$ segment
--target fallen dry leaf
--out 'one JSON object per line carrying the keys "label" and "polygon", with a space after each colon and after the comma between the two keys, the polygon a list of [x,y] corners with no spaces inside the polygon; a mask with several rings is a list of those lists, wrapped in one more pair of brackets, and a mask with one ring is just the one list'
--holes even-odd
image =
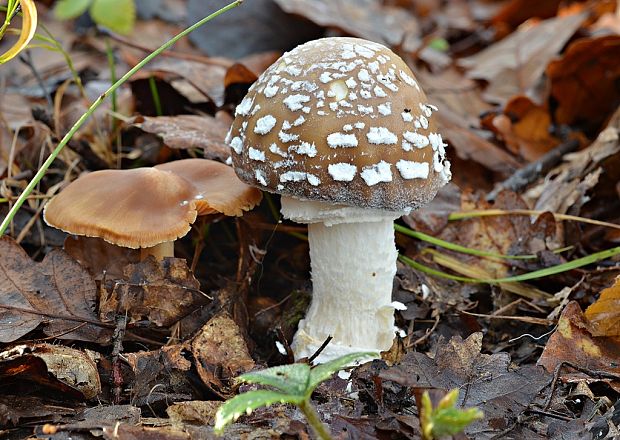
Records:
{"label": "fallen dry leaf", "polygon": [[103,320],[113,321],[118,313],[123,314],[127,313],[132,323],[146,319],[158,326],[167,327],[181,319],[208,299],[200,290],[200,284],[195,278],[189,269],[185,260],[176,258],[167,258],[161,261],[156,261],[152,256],[143,261],[126,266],[123,279],[114,281],[111,290],[100,302],[100,314]]}
{"label": "fallen dry leaf", "polygon": [[404,9],[395,7],[385,6],[379,0],[275,0],[280,7],[288,13],[300,15],[322,26],[335,27],[351,35],[392,46],[400,46],[404,51],[413,52],[419,47],[419,28],[415,16]]}
{"label": "fallen dry leaf", "polygon": [[61,405],[56,401],[49,402],[43,401],[39,397],[5,394],[0,397],[0,426],[4,428],[14,426],[18,426],[20,422],[28,421],[30,423],[45,423],[60,418],[74,415],[78,410],[72,408],[70,404]]}
{"label": "fallen dry leaf", "polygon": [[[245,3],[241,7],[235,8],[220,16],[209,24],[196,30],[189,35],[189,39],[204,52],[211,55],[238,58],[256,53],[276,50],[282,52],[306,41],[318,38],[322,35],[323,29],[300,17],[295,17],[285,13],[273,0],[253,0]],[[197,18],[203,17],[207,9],[211,12],[228,4],[228,0],[210,0],[207,6],[203,0],[187,0],[187,13]]]}
{"label": "fallen dry leaf", "polygon": [[183,115],[176,116],[139,117],[131,124],[146,132],[159,136],[167,147],[175,149],[190,149],[194,148],[204,150],[204,158],[225,162],[230,156],[230,148],[226,145],[224,140],[229,128],[229,124],[222,120],[211,116]]}
{"label": "fallen dry leaf", "polygon": [[509,36],[479,53],[460,60],[459,64],[469,70],[467,77],[486,80],[490,83],[483,96],[491,102],[503,103],[515,95],[530,95],[541,78],[547,65],[572,36],[586,18],[584,13],[562,17],[552,18],[533,26],[518,30]]}
{"label": "fallen dry leaf", "polygon": [[178,344],[163,347],[158,350],[123,354],[134,373],[134,379],[131,383],[131,400],[134,405],[140,406],[163,401],[186,400],[199,397],[196,392],[187,373],[191,370],[192,363],[184,355],[186,349],[185,345]]}
{"label": "fallen dry leaf", "polygon": [[112,423],[102,428],[103,438],[106,440],[129,439],[172,440],[191,440],[193,436],[184,431],[167,426],[149,427],[124,423]]}
{"label": "fallen dry leaf", "polygon": [[0,298],[0,342],[12,342],[44,323],[44,333],[63,339],[74,339],[95,342],[103,342],[109,338],[109,331],[98,324],[95,309],[97,297],[96,285],[90,274],[62,250],[54,250],[47,254],[41,263],[33,262],[23,249],[7,236],[2,236],[0,240],[0,290],[3,294]]}
{"label": "fallen dry leaf", "polygon": [[[482,333],[474,333],[464,340],[455,335],[448,341],[443,340],[439,342],[437,352],[433,359],[422,353],[408,353],[400,364],[379,373],[379,377],[384,381],[392,381],[407,387],[430,387],[448,390],[455,388],[460,388],[458,406],[476,406],[484,412],[485,418],[465,428],[465,434],[473,438],[487,439],[501,432],[512,425],[525,410],[540,397],[540,393],[548,384],[551,376],[542,369],[532,365],[516,368],[511,365],[510,356],[504,352],[490,355],[480,353],[482,345]],[[516,431],[510,431],[514,438],[532,438],[518,435],[519,427],[515,427]]]}
{"label": "fallen dry leaf", "polygon": [[225,87],[224,80],[228,69],[233,63],[227,60],[215,59],[208,63],[186,59],[159,58],[132,77],[132,81],[148,78],[157,72],[164,75],[161,79],[165,80],[182,95],[194,103],[211,101],[218,107],[223,106],[225,101]]}
{"label": "fallen dry leaf", "polygon": [[589,330],[593,336],[601,336],[616,337],[620,336],[620,278],[617,278],[613,286],[605,289],[601,292],[599,298],[587,308],[584,314],[590,324]]}
{"label": "fallen dry leaf", "polygon": [[124,268],[129,264],[137,264],[140,260],[140,250],[121,247],[109,243],[98,237],[91,237],[70,235],[66,237],[63,247],[65,251],[83,267],[87,269],[92,276],[98,281],[104,278],[108,280],[113,280],[122,279]]}
{"label": "fallen dry leaf", "polygon": [[564,214],[571,210],[571,213],[578,213],[581,207],[588,199],[586,195],[598,182],[604,168],[606,173],[610,173],[615,168],[612,163],[607,170],[606,162],[615,157],[620,150],[620,125],[613,117],[612,119],[617,125],[612,124],[600,133],[597,139],[588,147],[580,151],[565,155],[564,162],[548,172],[546,178],[538,185],[531,187],[523,196],[534,205],[534,209]]}
{"label": "fallen dry leaf", "polygon": [[74,398],[93,399],[101,393],[101,385],[96,364],[90,356],[83,351],[63,346],[46,344],[34,344],[30,345],[18,345],[8,350],[0,352],[0,378],[4,384],[17,379],[30,381],[63,393]]}
{"label": "fallen dry leaf", "polygon": [[[590,331],[590,324],[584,316],[577,302],[571,301],[565,308],[561,315],[557,325],[557,329],[549,339],[537,363],[551,373],[563,362],[568,362],[592,371],[601,371],[618,374],[620,373],[620,368],[617,361],[620,355],[620,340],[613,337],[594,337]],[[562,373],[566,375],[572,377],[574,381],[589,380],[583,373]],[[620,389],[620,382],[615,381],[614,385],[616,389]]]}
{"label": "fallen dry leaf", "polygon": [[620,91],[616,85],[620,77],[620,35],[611,35],[597,38],[582,38],[571,43],[561,59],[551,62],[546,69],[546,73],[551,83],[551,96],[557,101],[558,105],[555,111],[556,123],[581,126],[586,134],[597,130],[617,108],[620,100]]}
{"label": "fallen dry leaf", "polygon": [[562,0],[541,0],[537,1],[527,0],[509,0],[503,6],[491,20],[494,25],[505,24],[511,27],[516,27],[530,18],[534,17],[541,18],[549,18],[555,15]]}
{"label": "fallen dry leaf", "polygon": [[516,96],[509,100],[504,109],[503,114],[496,116],[493,120],[494,127],[504,139],[507,148],[530,162],[536,160],[559,144],[560,140],[552,135],[549,130],[552,125],[551,116],[546,108],[536,104],[525,96]]}
{"label": "fallen dry leaf", "polygon": [[177,424],[188,423],[206,425],[213,425],[215,418],[215,413],[222,404],[220,401],[189,401],[176,403],[167,407],[166,412],[173,424]]}
{"label": "fallen dry leaf", "polygon": [[210,319],[190,342],[191,350],[194,356],[196,366],[199,375],[206,386],[220,396],[225,398],[230,397],[232,390],[228,381],[233,378],[252,369],[256,365],[249,353],[246,342],[238,326],[231,317],[224,313]]}

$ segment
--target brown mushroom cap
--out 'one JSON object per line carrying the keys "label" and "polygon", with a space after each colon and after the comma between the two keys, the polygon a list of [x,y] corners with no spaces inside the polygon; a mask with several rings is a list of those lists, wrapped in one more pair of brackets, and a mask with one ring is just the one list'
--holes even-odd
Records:
{"label": "brown mushroom cap", "polygon": [[437,109],[429,103],[407,65],[385,46],[361,39],[338,37],[321,39],[306,43],[285,54],[263,73],[236,109],[236,117],[227,140],[232,147],[234,168],[241,180],[267,190],[295,197],[361,207],[391,210],[414,209],[432,199],[439,188],[450,179],[450,164],[445,158],[444,145],[431,114]]}
{"label": "brown mushroom cap", "polygon": [[172,241],[187,234],[196,218],[197,210],[193,200],[195,190],[189,182],[173,173],[152,168],[139,168],[128,170],[102,170],[83,175],[70,184],[58,195],[48,202],[44,211],[44,219],[50,225],[71,234],[93,237],[99,237],[113,244],[130,248],[151,247],[167,241]]}
{"label": "brown mushroom cap", "polygon": [[195,192],[194,200],[198,211],[198,215],[204,215],[216,213],[222,213],[228,216],[241,216],[243,212],[253,208],[263,199],[261,191],[242,182],[236,175],[232,168],[219,162],[205,159],[184,159],[155,166],[154,168],[165,171],[169,171],[185,179],[193,185]]}

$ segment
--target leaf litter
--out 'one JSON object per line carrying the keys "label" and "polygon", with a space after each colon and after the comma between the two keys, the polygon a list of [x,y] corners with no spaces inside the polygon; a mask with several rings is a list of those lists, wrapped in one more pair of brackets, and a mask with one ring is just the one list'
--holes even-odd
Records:
{"label": "leaf litter", "polygon": [[[151,166],[181,158],[204,157],[226,162],[229,154],[224,139],[238,103],[255,80],[281,53],[304,40],[332,34],[366,38],[391,46],[409,63],[432,102],[439,107],[438,121],[454,166],[454,179],[431,204],[399,221],[417,230],[466,247],[507,255],[535,255],[529,260],[482,258],[459,254],[397,233],[400,253],[446,274],[493,278],[530,272],[618,245],[617,233],[602,226],[564,221],[553,214],[570,214],[616,223],[620,220],[619,192],[618,39],[613,1],[599,0],[569,5],[556,1],[457,2],[441,8],[441,2],[350,0],[333,2],[265,0],[266,9],[277,11],[270,20],[296,20],[295,32],[269,32],[248,3],[215,28],[210,23],[192,38],[202,51],[185,40],[143,70],[79,132],[21,210],[7,237],[0,238],[0,434],[16,439],[34,434],[51,438],[211,438],[214,413],[223,400],[245,390],[231,380],[241,373],[292,361],[286,351],[311,289],[305,229],[279,220],[275,196],[241,219],[214,218],[199,224],[176,244],[176,258],[158,262],[89,238],[66,237],[44,225],[40,216],[46,200],[82,173],[104,168]],[[428,389],[439,398],[452,388],[460,389],[459,405],[480,407],[486,416],[466,429],[466,438],[614,438],[620,426],[617,312],[617,258],[527,283],[471,284],[432,275],[399,263],[393,298],[408,307],[397,312],[398,340],[384,358],[354,369],[348,378],[336,376],[318,387],[312,399],[336,438],[421,438],[416,396]],[[117,78],[157,45],[196,19],[197,2],[161,0],[161,10],[172,10],[165,23],[157,18],[138,20],[133,35],[109,35],[108,44],[93,30],[79,38],[76,23],[56,21],[40,1],[40,18],[67,53],[33,47],[31,58],[3,65],[0,146],[2,215],[67,129],[112,81],[107,59],[112,54]],[[224,438],[310,438],[310,432],[297,409],[274,406],[245,415],[225,433]],[[545,214],[453,219],[455,211],[500,209],[540,211]],[[534,170],[517,189],[506,182],[528,165]],[[567,142],[575,142],[579,150],[565,154]],[[237,26],[243,13],[257,19]],[[547,153],[562,152],[548,162]],[[153,4],[144,16],[153,16]]]}

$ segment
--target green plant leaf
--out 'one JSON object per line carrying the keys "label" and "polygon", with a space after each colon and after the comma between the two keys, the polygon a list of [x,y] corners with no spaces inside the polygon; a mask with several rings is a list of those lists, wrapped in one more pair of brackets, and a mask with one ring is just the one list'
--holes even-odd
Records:
{"label": "green plant leaf", "polygon": [[462,431],[467,426],[476,420],[483,418],[483,412],[476,408],[460,409],[452,407],[453,408],[442,409],[436,410],[432,416],[433,422],[432,434],[434,438],[439,438],[456,434]]}
{"label": "green plant leaf", "polygon": [[451,436],[460,432],[467,426],[476,420],[483,418],[483,413],[477,408],[471,408],[461,409],[455,407],[458,396],[458,389],[453,389],[444,396],[435,408],[433,408],[428,390],[424,392],[421,399],[420,422],[424,439],[440,438],[447,436]]}
{"label": "green plant leaf", "polygon": [[273,387],[285,393],[298,396],[305,397],[310,375],[310,367],[306,364],[298,363],[293,364],[278,366],[258,371],[243,374],[236,379],[248,383],[253,383]]}
{"label": "green plant leaf", "polygon": [[217,433],[221,433],[226,425],[237,420],[242,414],[249,414],[254,410],[263,406],[268,406],[277,403],[288,403],[298,405],[304,400],[303,396],[293,395],[267,390],[256,390],[247,392],[239,395],[225,402],[216,412],[214,429]]}
{"label": "green plant leaf", "polygon": [[331,361],[317,366],[311,369],[309,379],[306,390],[307,396],[309,396],[319,384],[330,377],[336,372],[347,366],[349,366],[355,362],[364,358],[376,358],[380,357],[378,352],[361,352],[357,353],[354,353],[340,357]]}
{"label": "green plant leaf", "polygon": [[136,14],[136,10],[134,0],[94,0],[90,10],[91,18],[98,24],[104,26],[115,32],[123,34],[128,34],[133,30]]}
{"label": "green plant leaf", "polygon": [[436,50],[442,52],[446,52],[448,51],[450,47],[448,41],[443,38],[435,38],[429,42],[428,47]]}
{"label": "green plant leaf", "polygon": [[67,20],[75,18],[86,12],[92,1],[93,0],[60,0],[55,3],[54,9],[54,14],[58,19],[63,20]]}

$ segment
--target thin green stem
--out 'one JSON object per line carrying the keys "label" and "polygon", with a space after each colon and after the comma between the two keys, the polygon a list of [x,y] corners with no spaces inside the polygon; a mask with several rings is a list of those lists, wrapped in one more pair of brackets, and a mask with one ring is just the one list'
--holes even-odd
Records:
{"label": "thin green stem", "polygon": [[74,81],[80,91],[83,99],[87,100],[88,98],[82,82],[80,77],[75,67],[72,59],[70,55],[47,28],[43,23],[39,23],[39,27],[47,34],[47,37],[39,34],[35,34],[35,39],[46,42],[54,47],[57,52],[61,53],[64,58],[67,65],[72,75]]}
{"label": "thin green stem", "polygon": [[458,252],[483,257],[487,257],[503,259],[513,259],[518,260],[537,259],[537,255],[507,255],[491,252],[474,249],[466,247],[446,241],[437,238],[408,228],[395,223],[394,227],[395,231],[399,232],[411,237],[448,249]]}
{"label": "thin green stem", "polygon": [[[115,84],[117,80],[116,73],[116,67],[113,49],[110,43],[110,40],[107,36],[105,39],[106,51],[108,66],[110,73],[111,83]],[[115,90],[111,94],[111,102],[112,110],[115,114],[118,110],[117,101],[117,95]],[[117,121],[114,117],[112,121]]]}
{"label": "thin green stem", "polygon": [[199,21],[178,34],[147,56],[139,63],[131,69],[107,90],[93,102],[88,111],[81,116],[74,125],[58,144],[26,187],[0,225],[0,235],[4,234],[17,212],[21,207],[26,199],[43,177],[48,169],[59,154],[72,137],[84,123],[104,101],[107,97],[121,86],[132,76],[158,55],[176,43],[177,41],[201,26],[225,12],[238,6],[243,3],[243,0],[236,0],[231,3]]}
{"label": "thin green stem", "polygon": [[161,102],[157,86],[156,81],[154,76],[149,76],[149,86],[151,93],[155,109],[156,116],[162,116],[163,114]]}
{"label": "thin green stem", "polygon": [[[121,168],[122,155],[121,142],[121,134],[119,129],[118,131],[118,118],[115,116],[118,111],[117,93],[115,91],[111,93],[111,100],[112,112],[110,116],[111,124],[111,132],[115,134],[116,158],[116,163],[117,169]],[[110,42],[110,38],[106,37],[105,40],[108,65],[110,72],[110,79],[112,84],[116,83],[117,79],[116,70],[116,63],[114,55],[114,51]]]}
{"label": "thin green stem", "polygon": [[308,422],[318,437],[322,440],[333,440],[332,436],[325,425],[321,421],[318,414],[315,409],[309,401],[305,399],[299,406],[299,407],[305,416]]}
{"label": "thin green stem", "polygon": [[571,261],[565,263],[542,269],[515,276],[495,279],[482,279],[465,277],[453,275],[425,266],[408,257],[403,255],[399,255],[399,259],[414,268],[429,274],[464,282],[493,284],[511,282],[519,282],[546,277],[582,267],[620,254],[620,246],[602,251]]}
{"label": "thin green stem", "polygon": [[16,14],[19,10],[19,2],[16,0],[9,0],[7,4],[6,10],[7,14],[5,18],[4,22],[0,28],[0,39],[2,39],[12,20]]}

